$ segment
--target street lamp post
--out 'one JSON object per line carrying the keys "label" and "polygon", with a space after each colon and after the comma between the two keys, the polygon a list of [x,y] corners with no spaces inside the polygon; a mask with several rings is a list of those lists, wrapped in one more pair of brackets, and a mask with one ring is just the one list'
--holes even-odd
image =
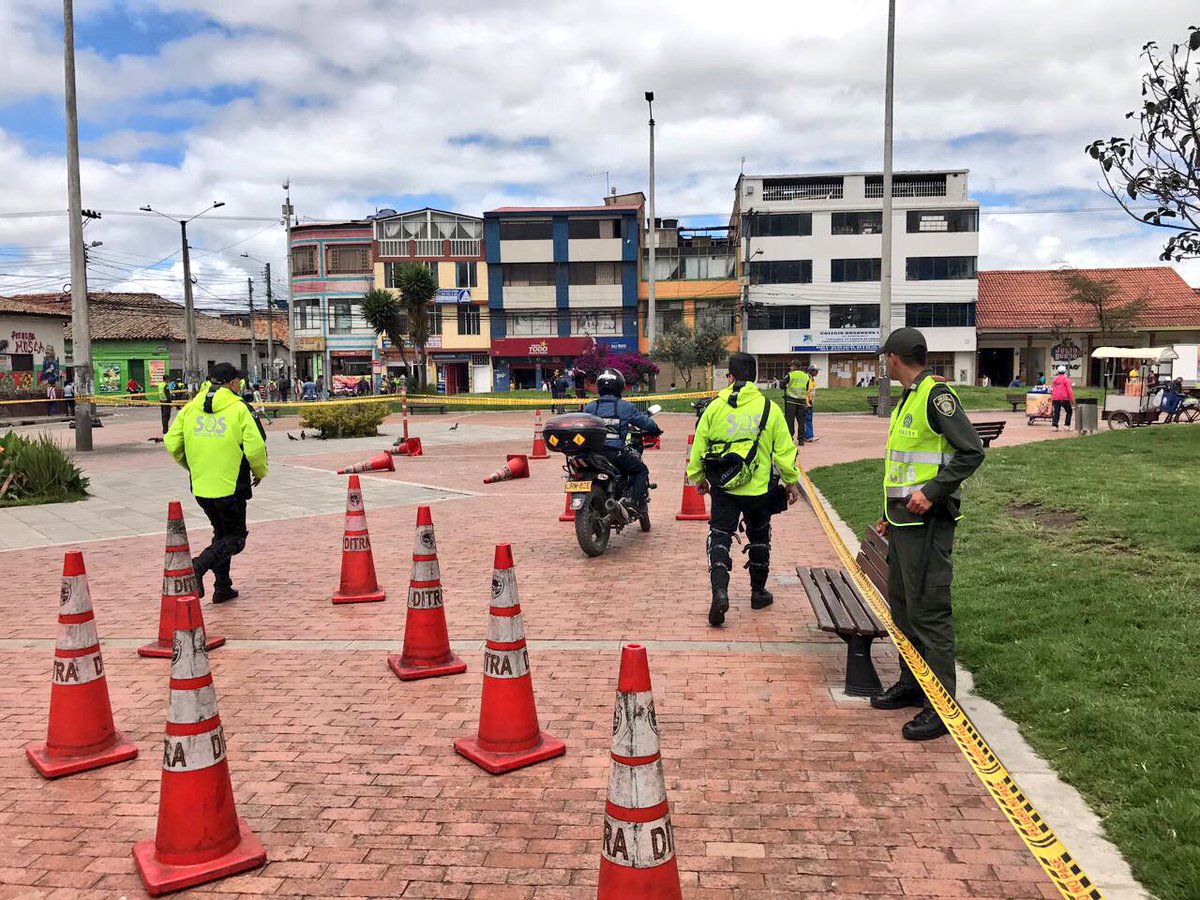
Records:
{"label": "street lamp post", "polygon": [[193,298],[189,248],[187,236],[187,224],[213,209],[219,208],[225,205],[223,201],[213,201],[212,205],[185,219],[178,219],[155,210],[149,205],[141,207],[141,211],[155,214],[179,224],[181,231],[186,338],[185,345],[184,378],[190,392],[194,392],[199,388],[201,373],[199,369],[198,346]]}
{"label": "street lamp post", "polygon": [[281,210],[284,221],[286,234],[286,245],[285,250],[287,262],[288,308],[288,329],[289,368],[288,377],[294,379],[296,375],[296,344],[293,303],[291,233],[294,210],[290,200],[290,179],[284,181],[282,186],[285,191],[285,201]]}
{"label": "street lamp post", "polygon": [[[265,261],[252,256],[246,252],[242,252],[241,257],[257,261],[265,266],[267,321],[267,373],[266,378],[268,395],[271,381],[276,375],[274,353],[273,328],[273,297],[271,281],[271,264]],[[250,325],[253,333],[253,317]]]}
{"label": "street lamp post", "polygon": [[[893,123],[895,24],[896,0],[889,0],[885,86],[884,154],[882,183],[882,223],[880,321],[880,347],[886,341],[891,331],[892,301],[893,191]],[[890,377],[887,373],[885,357],[881,354],[878,363],[878,393],[877,416],[890,417],[891,405]]]}
{"label": "street lamp post", "polygon": [[646,91],[645,98],[649,107],[650,116],[649,121],[649,228],[648,232],[649,242],[648,264],[649,270],[647,276],[648,288],[647,321],[646,331],[649,352],[653,354],[656,335],[656,288],[655,269],[657,234],[657,225],[655,215],[655,147],[654,143],[655,125],[653,114],[654,92]]}

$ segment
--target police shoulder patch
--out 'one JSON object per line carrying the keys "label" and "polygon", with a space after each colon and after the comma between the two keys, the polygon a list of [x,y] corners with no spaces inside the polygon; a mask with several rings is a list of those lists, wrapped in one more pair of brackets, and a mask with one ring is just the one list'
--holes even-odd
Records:
{"label": "police shoulder patch", "polygon": [[933,404],[938,413],[944,417],[951,417],[956,413],[958,406],[955,396],[948,391],[938,393],[933,399]]}

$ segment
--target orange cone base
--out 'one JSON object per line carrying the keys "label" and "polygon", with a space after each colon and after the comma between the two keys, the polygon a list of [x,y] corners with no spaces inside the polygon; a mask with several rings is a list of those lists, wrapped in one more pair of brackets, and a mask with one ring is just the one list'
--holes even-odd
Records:
{"label": "orange cone base", "polygon": [[550,458],[544,441],[535,441],[533,445],[532,452],[529,457],[531,459],[546,459]]}
{"label": "orange cone base", "polygon": [[26,754],[30,762],[44,778],[53,779],[78,773],[133,759],[138,756],[138,749],[136,745],[126,740],[120,732],[114,732],[114,742],[104,749],[76,756],[54,756],[49,754],[45,743],[35,743],[26,746]]}
{"label": "orange cone base", "polygon": [[403,455],[404,456],[423,456],[423,450],[421,439],[413,437],[402,439],[395,444],[389,451],[393,456]]}
{"label": "orange cone base", "polygon": [[191,865],[170,865],[158,861],[155,855],[155,839],[144,840],[135,844],[132,851],[137,868],[150,896],[156,896],[200,885],[262,866],[266,861],[266,853],[261,843],[249,829],[245,821],[238,818],[241,840],[233,850],[215,859]]}
{"label": "orange cone base", "polygon": [[389,668],[403,681],[409,681],[463,673],[468,669],[465,662],[455,654],[451,654],[449,661],[431,666],[407,666],[403,664],[402,654],[393,654],[388,657]]}
{"label": "orange cone base", "polygon": [[337,604],[362,603],[369,602],[377,602],[385,600],[386,595],[383,589],[363,594],[344,594],[340,592],[335,592],[332,597],[332,603]]}
{"label": "orange cone base", "polygon": [[568,511],[562,514],[558,517],[558,521],[563,522],[575,522],[575,515],[574,511],[568,508]]}
{"label": "orange cone base", "polygon": [[[156,642],[152,642],[136,649],[139,656],[150,658],[172,658],[172,645],[165,646]],[[217,635],[207,636],[205,650],[210,651],[226,644],[226,637]]]}
{"label": "orange cone base", "polygon": [[710,521],[710,516],[707,512],[703,513],[681,513],[676,514],[676,520],[683,521]]}
{"label": "orange cone base", "polygon": [[548,760],[565,754],[566,748],[565,743],[542,730],[539,743],[531,749],[512,752],[494,752],[480,748],[475,737],[454,739],[454,748],[458,753],[492,774],[500,774]]}
{"label": "orange cone base", "polygon": [[677,859],[673,856],[667,863],[651,868],[635,868],[616,865],[603,858],[601,859],[598,889],[598,898],[638,898],[642,900],[682,900],[682,894]]}

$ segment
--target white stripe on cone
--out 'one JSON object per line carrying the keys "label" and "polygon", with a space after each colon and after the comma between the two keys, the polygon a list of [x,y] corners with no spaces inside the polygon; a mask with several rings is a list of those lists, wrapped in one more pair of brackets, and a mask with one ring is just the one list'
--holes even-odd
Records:
{"label": "white stripe on cone", "polygon": [[484,676],[503,679],[513,679],[522,677],[529,674],[530,670],[529,665],[528,652],[526,648],[522,648],[515,650],[497,650],[485,647],[484,654]]}
{"label": "white stripe on cone", "polygon": [[91,611],[90,593],[86,575],[64,576],[61,582],[59,615],[75,615]]}
{"label": "white stripe on cone", "polygon": [[414,560],[413,564],[411,580],[417,583],[427,583],[440,580],[440,567],[437,559],[430,560]]}
{"label": "white stripe on cone", "polygon": [[652,692],[630,693],[618,693],[614,713],[612,751],[615,755],[628,758],[648,757],[660,752],[660,743]]}
{"label": "white stripe on cone", "polygon": [[519,600],[515,569],[499,569],[494,571],[492,582],[492,591],[491,606],[498,608],[509,608],[519,605]]}
{"label": "white stripe on cone", "polygon": [[432,525],[422,525],[417,527],[413,556],[427,556],[436,555],[437,551],[434,529]]}
{"label": "white stripe on cone", "polygon": [[653,868],[668,862],[675,856],[673,831],[669,815],[643,823],[630,823],[621,821],[605,814],[602,854],[605,859],[616,865],[632,868]]}
{"label": "white stripe on cone", "polygon": [[661,760],[633,766],[628,765],[612,760],[608,792],[608,800],[615,805],[628,809],[648,809],[666,801],[666,792]]}
{"label": "white stripe on cone", "polygon": [[519,612],[516,616],[499,616],[493,615],[489,617],[489,623],[488,640],[494,643],[513,643],[524,640],[524,633],[522,616]]}
{"label": "white stripe on cone", "polygon": [[173,772],[195,772],[211,767],[225,760],[226,750],[222,727],[218,725],[212,730],[200,734],[180,736],[165,735],[164,742],[163,770]]}
{"label": "white stripe on cone", "polygon": [[62,650],[83,650],[98,646],[99,641],[95,619],[75,624],[59,623],[56,641],[56,648]]}
{"label": "white stripe on cone", "polygon": [[69,658],[54,658],[52,672],[52,684],[67,685],[79,685],[98,680],[104,677],[104,671],[101,653],[98,649],[93,653],[82,656]]}
{"label": "white stripe on cone", "polygon": [[206,636],[203,627],[188,631],[176,631],[173,646],[171,678],[181,680],[197,678],[209,675],[211,671],[206,649]]}
{"label": "white stripe on cone", "polygon": [[218,713],[217,700],[214,686],[210,684],[194,689],[171,689],[170,696],[168,722],[175,724],[196,724],[216,717]]}
{"label": "white stripe on cone", "polygon": [[443,590],[440,586],[425,588],[410,588],[408,594],[408,608],[420,610],[439,608],[443,606]]}

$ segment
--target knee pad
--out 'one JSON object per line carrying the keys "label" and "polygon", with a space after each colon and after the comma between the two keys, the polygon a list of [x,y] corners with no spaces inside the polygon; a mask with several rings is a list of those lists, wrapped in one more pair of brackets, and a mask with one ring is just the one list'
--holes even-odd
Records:
{"label": "knee pad", "polygon": [[744,549],[748,557],[746,567],[751,569],[758,568],[765,568],[769,567],[770,559],[770,543],[764,543],[750,542]]}
{"label": "knee pad", "polygon": [[707,543],[707,552],[710,568],[721,568],[727,571],[731,569],[732,563],[730,548],[734,534],[710,527]]}

